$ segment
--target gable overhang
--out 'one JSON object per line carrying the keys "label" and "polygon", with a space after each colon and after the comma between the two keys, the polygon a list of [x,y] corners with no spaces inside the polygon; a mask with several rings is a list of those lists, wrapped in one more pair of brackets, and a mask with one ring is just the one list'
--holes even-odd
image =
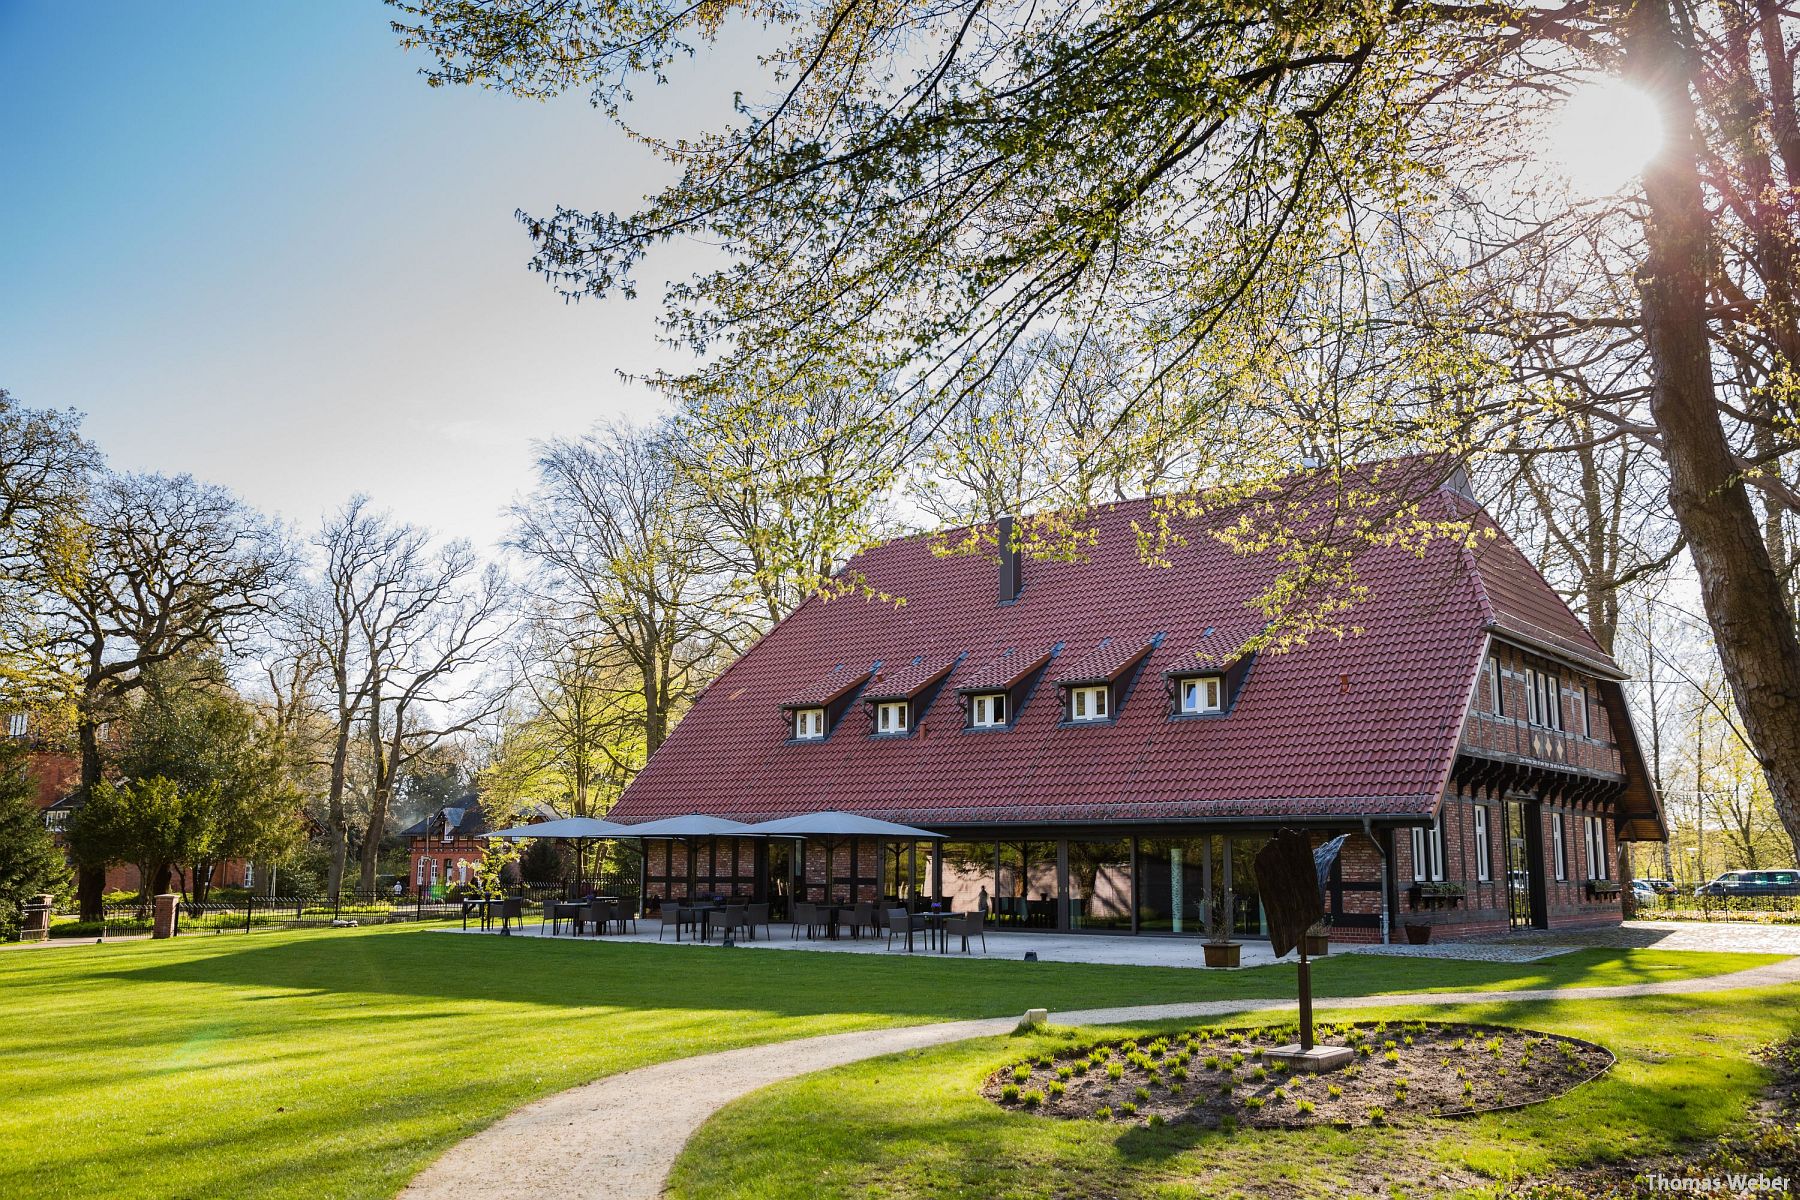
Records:
{"label": "gable overhang", "polygon": [[1612,660],[1579,652],[1547,640],[1536,638],[1513,627],[1496,623],[1486,627],[1490,642],[1499,641],[1542,656],[1559,660],[1588,671],[1604,679],[1620,681],[1628,677]]}

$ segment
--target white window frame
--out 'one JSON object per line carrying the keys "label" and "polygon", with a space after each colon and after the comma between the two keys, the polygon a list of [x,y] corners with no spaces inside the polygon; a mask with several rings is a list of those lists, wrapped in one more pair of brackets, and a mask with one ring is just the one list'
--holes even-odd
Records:
{"label": "white window frame", "polygon": [[903,735],[908,732],[909,703],[905,701],[882,701],[877,704],[876,732],[881,735]]}
{"label": "white window frame", "polygon": [[970,726],[976,728],[1003,728],[1008,724],[1009,695],[1003,692],[973,694],[970,698]]}
{"label": "white window frame", "polygon": [[8,725],[8,732],[11,737],[18,738],[24,738],[29,732],[29,715],[25,713],[14,713],[9,716]]}
{"label": "white window frame", "polygon": [[1473,823],[1476,853],[1476,879],[1481,882],[1491,882],[1491,854],[1490,849],[1488,811],[1486,805],[1475,805],[1473,812]]}
{"label": "white window frame", "polygon": [[1597,855],[1594,840],[1594,824],[1592,816],[1582,815],[1585,863],[1585,878],[1590,881],[1598,878],[1597,871]]}
{"label": "white window frame", "polygon": [[1541,715],[1542,698],[1538,682],[1538,673],[1534,668],[1528,667],[1524,671],[1527,697],[1527,716],[1528,724],[1535,726],[1542,724]]}
{"label": "white window frame", "polygon": [[1505,716],[1504,696],[1500,661],[1497,653],[1490,653],[1489,658],[1490,686],[1490,709],[1495,716]]}
{"label": "white window frame", "polygon": [[1444,880],[1444,844],[1441,818],[1435,818],[1430,827],[1412,827],[1413,882],[1440,882]]}
{"label": "white window frame", "polygon": [[1580,689],[1582,716],[1582,730],[1583,736],[1589,737],[1593,736],[1591,713],[1592,699],[1588,687],[1584,682]]}
{"label": "white window frame", "polygon": [[1180,710],[1183,714],[1192,715],[1216,714],[1223,711],[1224,695],[1224,682],[1221,676],[1215,674],[1181,678],[1179,682]]}
{"label": "white window frame", "polygon": [[1553,672],[1542,672],[1540,676],[1545,695],[1544,702],[1545,727],[1561,732],[1564,728],[1564,721],[1562,705],[1562,690],[1560,677]]}
{"label": "white window frame", "polygon": [[455,838],[455,834],[454,829],[450,821],[446,818],[443,823],[441,838],[441,842],[447,844],[453,842]]}
{"label": "white window frame", "polygon": [[1110,718],[1110,688],[1105,685],[1093,686],[1071,687],[1069,717],[1072,722],[1082,723],[1104,721]]}
{"label": "white window frame", "polygon": [[823,740],[825,736],[825,710],[819,706],[793,709],[793,741],[808,741]]}
{"label": "white window frame", "polygon": [[1554,878],[1560,882],[1566,882],[1568,877],[1564,824],[1564,815],[1560,812],[1552,812],[1552,841]]}

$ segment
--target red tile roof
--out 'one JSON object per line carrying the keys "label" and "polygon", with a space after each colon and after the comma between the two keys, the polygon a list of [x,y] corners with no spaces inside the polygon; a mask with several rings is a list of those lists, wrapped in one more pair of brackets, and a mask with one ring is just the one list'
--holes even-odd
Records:
{"label": "red tile roof", "polygon": [[1058,671],[1056,679],[1057,684],[1095,683],[1110,682],[1135,664],[1155,646],[1152,639],[1131,640],[1104,639],[1095,648]]}
{"label": "red tile roof", "polygon": [[1260,618],[1236,621],[1226,621],[1206,629],[1188,654],[1171,663],[1169,670],[1176,672],[1191,668],[1219,670],[1229,666],[1239,658],[1248,643],[1266,630],[1268,622]]}
{"label": "red tile roof", "polygon": [[892,671],[884,669],[864,691],[863,698],[867,700],[899,700],[910,699],[937,681],[957,663],[957,657],[951,654],[921,655]]}
{"label": "red tile roof", "polygon": [[959,671],[954,682],[958,692],[1001,691],[1011,689],[1044,664],[1056,651],[1055,647],[1039,639],[1039,650],[1028,652],[1018,648],[1010,648],[991,661],[971,671]]}
{"label": "red tile roof", "polygon": [[[696,702],[608,816],[631,822],[691,811],[758,820],[830,808],[930,827],[984,823],[1426,814],[1440,801],[1489,628],[1530,628],[1541,641],[1593,656],[1598,648],[1518,551],[1497,537],[1471,553],[1450,537],[1431,538],[1421,554],[1402,546],[1364,547],[1355,559],[1359,580],[1369,591],[1351,613],[1359,632],[1315,636],[1299,648],[1259,653],[1228,717],[1172,722],[1162,687],[1135,686],[1111,723],[1059,728],[1061,714],[1050,679],[1040,679],[1006,731],[964,732],[955,691],[1015,684],[1059,645],[1093,649],[1104,636],[1123,651],[1165,635],[1144,666],[1150,677],[1195,663],[1196,649],[1230,650],[1263,627],[1255,602],[1279,566],[1225,545],[1207,529],[1234,520],[1233,511],[1176,523],[1184,535],[1163,566],[1143,562],[1134,528],[1152,513],[1147,500],[1100,507],[1083,517],[1098,537],[1077,561],[1027,560],[1018,601],[996,604],[995,566],[981,556],[942,556],[923,535],[872,547],[848,565],[877,590],[907,601],[810,598],[729,668]],[[821,679],[844,678],[854,663],[909,662],[919,646],[964,656],[907,738],[873,738],[846,722],[820,743],[795,744],[772,731],[765,715],[796,695],[823,696]],[[1426,491],[1421,501],[1429,516],[1470,507],[1447,492]]]}
{"label": "red tile roof", "polygon": [[779,701],[777,707],[786,708],[816,707],[826,705],[838,699],[870,678],[870,668],[849,668],[843,663],[839,663],[821,676]]}

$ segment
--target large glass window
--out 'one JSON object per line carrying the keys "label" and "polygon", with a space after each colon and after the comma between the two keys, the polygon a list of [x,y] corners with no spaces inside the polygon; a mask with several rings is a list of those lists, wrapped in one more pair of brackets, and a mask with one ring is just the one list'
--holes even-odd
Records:
{"label": "large glass window", "polygon": [[884,899],[895,901],[917,910],[930,893],[931,844],[906,841],[884,843],[883,892]]}
{"label": "large glass window", "polygon": [[1068,846],[1070,894],[1068,898],[1069,928],[1074,929],[1130,929],[1132,924],[1133,883],[1131,843],[1128,838],[1103,842],[1070,842]]}
{"label": "large glass window", "polygon": [[1255,856],[1267,842],[1267,837],[1250,836],[1230,838],[1232,930],[1235,936],[1260,938],[1268,935],[1254,863]]}
{"label": "large glass window", "polygon": [[1055,929],[1058,895],[1056,842],[1002,842],[999,847],[999,860],[993,913],[997,925],[1018,928]]}
{"label": "large glass window", "polygon": [[1188,839],[1140,839],[1138,846],[1137,871],[1139,931],[1204,934],[1208,879],[1206,862],[1212,840],[1201,837]]}
{"label": "large glass window", "polygon": [[994,878],[996,847],[994,842],[951,842],[943,844],[941,874],[942,902],[946,910],[960,912],[993,911],[993,901],[996,891]]}

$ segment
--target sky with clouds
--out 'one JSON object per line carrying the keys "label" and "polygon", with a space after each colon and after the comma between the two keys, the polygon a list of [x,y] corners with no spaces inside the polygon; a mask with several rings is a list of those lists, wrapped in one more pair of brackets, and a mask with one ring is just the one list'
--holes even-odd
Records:
{"label": "sky with clouds", "polygon": [[[393,12],[370,0],[151,4],[0,0],[0,163],[0,384],[28,406],[82,410],[88,431],[118,468],[190,473],[229,486],[253,504],[305,528],[353,492],[364,491],[403,518],[488,545],[504,534],[504,505],[530,484],[532,440],[581,432],[600,420],[653,413],[657,399],[624,378],[682,361],[655,341],[657,284],[700,260],[678,250],[649,261],[640,299],[566,304],[525,266],[531,249],[514,210],[629,208],[666,178],[663,167],[576,96],[545,104],[472,89],[428,89],[387,26]],[[639,97],[643,120],[661,132],[717,125],[728,117],[732,88],[755,76],[750,47],[732,44],[681,67],[672,84]]]}

